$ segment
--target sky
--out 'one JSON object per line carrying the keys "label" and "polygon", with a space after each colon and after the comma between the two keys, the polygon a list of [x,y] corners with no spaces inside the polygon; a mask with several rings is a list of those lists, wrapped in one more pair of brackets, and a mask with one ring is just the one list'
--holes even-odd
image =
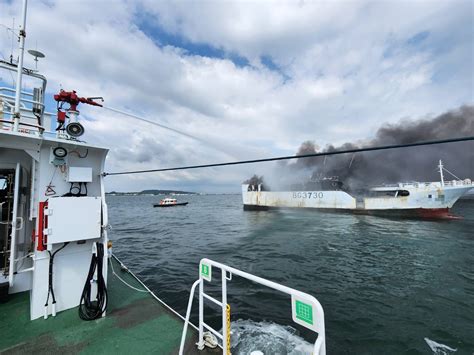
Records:
{"label": "sky", "polygon": [[[71,0],[29,1],[26,48],[40,50],[47,56],[38,63],[38,68],[48,79],[47,93],[50,97],[60,89],[75,90],[82,96],[103,96],[107,107],[125,111],[185,133],[181,135],[109,110],[85,105],[79,106],[88,142],[110,148],[106,172],[158,168],[295,154],[302,141],[314,141],[318,146],[370,139],[382,124],[432,117],[474,102],[474,2],[468,1],[191,1],[111,0],[107,1]],[[138,191],[151,188],[180,189],[203,192],[238,192],[242,181],[255,174],[278,174],[274,163],[267,164],[113,177],[107,177],[106,191]],[[5,28],[20,21],[21,1],[0,1],[0,57],[9,58],[12,52],[11,33]],[[34,68],[33,57],[25,55],[25,66]],[[10,77],[0,72],[1,81],[8,82]],[[13,49],[14,59],[18,55],[16,42]]]}

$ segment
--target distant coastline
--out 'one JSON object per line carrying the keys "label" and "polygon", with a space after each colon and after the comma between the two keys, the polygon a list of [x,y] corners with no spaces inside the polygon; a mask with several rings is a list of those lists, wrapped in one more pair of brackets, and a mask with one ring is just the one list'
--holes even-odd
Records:
{"label": "distant coastline", "polygon": [[156,190],[152,189],[154,190],[145,190],[138,192],[116,192],[118,191],[107,192],[106,195],[113,196],[133,196],[154,195],[152,196],[159,195],[197,195],[200,193],[184,191],[176,190]]}

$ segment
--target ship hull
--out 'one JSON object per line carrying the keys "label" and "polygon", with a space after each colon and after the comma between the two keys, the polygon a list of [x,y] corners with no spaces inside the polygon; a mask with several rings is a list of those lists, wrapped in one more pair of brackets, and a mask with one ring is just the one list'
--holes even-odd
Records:
{"label": "ship hull", "polygon": [[403,209],[386,209],[388,210],[380,209],[375,210],[359,209],[343,209],[333,208],[293,207],[279,207],[271,206],[249,205],[243,205],[244,211],[259,211],[282,210],[300,209],[321,211],[331,213],[344,213],[364,215],[372,215],[384,217],[416,218],[429,219],[458,219],[461,218],[450,213],[450,208],[428,209],[423,208]]}
{"label": "ship hull", "polygon": [[456,217],[450,214],[450,209],[459,198],[472,188],[472,185],[464,186],[449,186],[421,185],[411,187],[404,186],[405,195],[391,196],[382,191],[378,197],[355,197],[342,190],[332,191],[260,191],[248,185],[242,185],[242,194],[244,211],[256,210],[289,209],[297,208],[323,210],[329,212],[345,212],[385,216],[410,217],[429,219],[451,219]]}
{"label": "ship hull", "polygon": [[185,206],[189,203],[187,202],[181,202],[183,203],[167,204],[153,204],[153,207],[172,207],[181,206]]}

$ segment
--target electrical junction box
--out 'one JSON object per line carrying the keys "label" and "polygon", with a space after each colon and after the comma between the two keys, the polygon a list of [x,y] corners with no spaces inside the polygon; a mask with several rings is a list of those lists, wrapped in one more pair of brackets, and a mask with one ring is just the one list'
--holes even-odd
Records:
{"label": "electrical junction box", "polygon": [[69,167],[68,170],[68,182],[72,183],[75,182],[92,182],[92,168],[86,167]]}
{"label": "electrical junction box", "polygon": [[47,211],[48,221],[48,226],[46,230],[48,249],[54,244],[75,241],[91,239],[96,239],[101,237],[101,207],[102,205],[100,197],[59,197],[49,199]]}

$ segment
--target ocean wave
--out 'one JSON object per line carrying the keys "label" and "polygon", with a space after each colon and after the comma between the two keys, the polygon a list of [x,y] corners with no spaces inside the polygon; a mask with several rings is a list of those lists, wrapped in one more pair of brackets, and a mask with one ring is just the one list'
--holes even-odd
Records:
{"label": "ocean wave", "polygon": [[270,322],[257,322],[250,320],[238,320],[231,323],[231,334],[232,354],[238,354],[247,355],[254,351],[259,351],[265,354],[285,354],[296,355],[311,354],[314,346],[297,335],[297,330],[290,326],[284,326]]}

